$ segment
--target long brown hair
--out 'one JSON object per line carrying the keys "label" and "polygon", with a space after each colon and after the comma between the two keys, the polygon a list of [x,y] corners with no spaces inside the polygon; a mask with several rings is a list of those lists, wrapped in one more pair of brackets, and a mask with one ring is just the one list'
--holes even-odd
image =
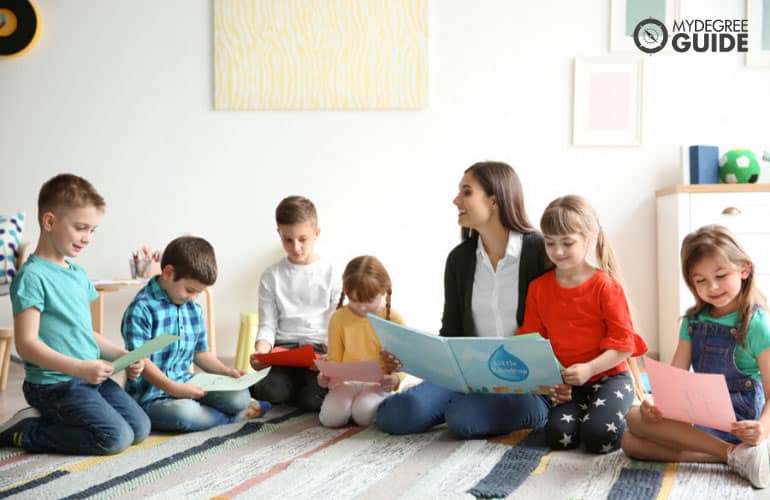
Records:
{"label": "long brown hair", "polygon": [[765,297],[756,285],[754,263],[732,233],[726,227],[715,225],[707,225],[687,235],[683,241],[681,251],[682,274],[688,287],[695,298],[695,304],[685,312],[688,317],[696,315],[709,305],[699,297],[691,276],[692,269],[704,258],[711,258],[720,259],[739,267],[746,263],[749,268],[749,274],[742,282],[738,296],[739,302],[739,317],[736,338],[745,348],[748,328],[750,323],[754,307],[758,306],[767,309],[767,303]]}
{"label": "long brown hair", "polygon": [[596,257],[602,270],[609,276],[622,284],[621,273],[619,263],[613,248],[599,222],[597,213],[587,200],[577,195],[567,195],[555,199],[547,206],[541,218],[541,230],[544,235],[556,235],[561,236],[578,233],[588,239],[596,239]]}
{"label": "long brown hair", "polygon": [[386,295],[386,319],[390,320],[392,286],[390,277],[382,263],[376,257],[365,255],[352,259],[347,265],[343,274],[343,289],[336,309],[343,307],[345,295],[354,297],[356,301],[365,302],[370,302],[380,295]]}
{"label": "long brown hair", "polygon": [[[500,206],[499,215],[501,224],[507,229],[520,233],[531,233],[536,231],[529,221],[525,208],[523,190],[518,176],[511,166],[502,162],[487,161],[476,163],[464,171],[465,174],[472,174],[482,187],[487,196],[494,196]],[[473,229],[461,226],[461,240],[469,239],[477,232]]]}

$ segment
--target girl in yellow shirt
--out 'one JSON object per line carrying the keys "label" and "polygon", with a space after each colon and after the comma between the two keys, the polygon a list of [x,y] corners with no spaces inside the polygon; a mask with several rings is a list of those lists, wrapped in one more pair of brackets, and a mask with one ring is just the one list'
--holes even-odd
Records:
{"label": "girl in yellow shirt", "polygon": [[[349,381],[335,382],[319,373],[318,382],[320,387],[330,387],[320,410],[319,419],[323,426],[336,427],[346,425],[351,417],[357,425],[367,426],[373,422],[379,405],[388,392],[396,390],[400,382],[399,375],[386,371],[380,358],[381,345],[366,315],[373,314],[403,325],[403,318],[391,308],[391,280],[382,263],[373,256],[359,256],[350,261],[343,272],[343,290],[336,310],[330,320],[328,331],[328,360],[336,362],[379,361],[383,372],[383,380],[378,383],[370,383]],[[346,294],[349,301],[344,306]]]}

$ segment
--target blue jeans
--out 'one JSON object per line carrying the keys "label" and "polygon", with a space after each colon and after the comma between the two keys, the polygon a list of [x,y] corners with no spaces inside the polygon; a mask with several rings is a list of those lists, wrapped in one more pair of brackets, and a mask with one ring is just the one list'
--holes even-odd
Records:
{"label": "blue jeans", "polygon": [[76,377],[68,381],[51,384],[35,384],[24,381],[23,390],[27,402],[41,412],[41,417],[31,421],[25,430],[22,444],[25,449],[32,452],[109,455],[121,452],[131,445],[143,441],[150,433],[150,421],[139,405],[116,383],[110,379],[98,385],[92,385]]}
{"label": "blue jeans", "polygon": [[452,391],[428,382],[424,382],[401,393],[397,393],[385,399],[378,408],[376,423],[383,431],[392,434],[408,434],[425,432],[436,425],[445,422],[452,433],[464,439],[473,439],[493,435],[507,434],[517,429],[542,427],[545,423],[550,406],[548,400],[543,396],[531,394],[481,394],[477,393],[465,394]]}
{"label": "blue jeans", "polygon": [[[707,321],[698,321],[693,317],[689,317],[688,332],[691,337],[692,367],[695,372],[704,373],[715,373],[724,374],[737,421],[748,420],[758,420],[765,405],[764,389],[760,379],[754,379],[739,370],[736,365],[734,359],[737,342],[731,327]],[[735,436],[726,432],[697,425],[695,426],[729,443],[737,444],[741,441]]]}
{"label": "blue jeans", "polygon": [[238,413],[247,408],[251,400],[248,389],[238,391],[218,391],[207,393],[201,400],[169,398],[161,398],[150,400],[142,405],[150,419],[153,430],[158,431],[187,432],[204,430],[215,426],[234,422]]}

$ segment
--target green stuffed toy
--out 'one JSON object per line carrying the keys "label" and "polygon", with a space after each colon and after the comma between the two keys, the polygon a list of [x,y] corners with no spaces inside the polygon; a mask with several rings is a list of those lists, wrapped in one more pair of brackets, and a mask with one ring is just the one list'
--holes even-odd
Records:
{"label": "green stuffed toy", "polygon": [[733,149],[721,156],[719,160],[719,179],[721,183],[756,183],[759,177],[760,171],[759,163],[754,153],[748,149]]}

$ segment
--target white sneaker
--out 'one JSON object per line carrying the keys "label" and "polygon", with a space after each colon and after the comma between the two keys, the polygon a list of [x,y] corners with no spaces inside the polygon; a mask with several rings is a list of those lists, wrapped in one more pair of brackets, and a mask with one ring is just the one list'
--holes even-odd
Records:
{"label": "white sneaker", "polygon": [[767,487],[770,483],[770,459],[768,455],[767,441],[755,446],[751,446],[743,443],[733,448],[728,454],[728,458],[727,463],[736,473],[748,480],[755,488],[762,489]]}
{"label": "white sneaker", "polygon": [[8,420],[0,425],[0,445],[9,445],[17,447],[21,447],[22,438],[25,421],[31,419],[40,417],[40,412],[36,409],[32,407],[27,407],[18,411]]}

